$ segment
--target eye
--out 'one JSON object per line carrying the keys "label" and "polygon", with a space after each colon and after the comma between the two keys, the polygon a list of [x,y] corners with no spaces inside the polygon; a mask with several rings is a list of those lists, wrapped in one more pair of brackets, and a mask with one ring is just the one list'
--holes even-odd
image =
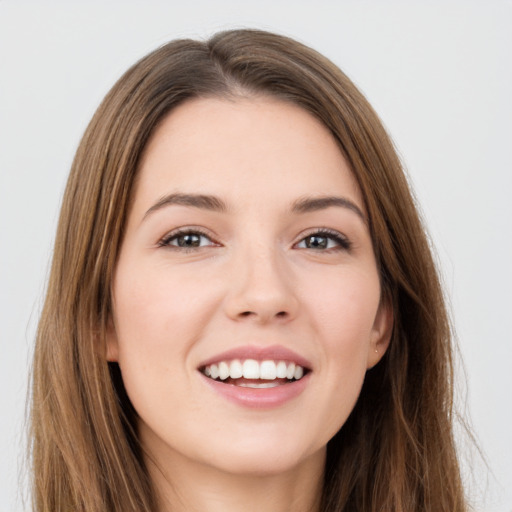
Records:
{"label": "eye", "polygon": [[350,241],[342,234],[336,231],[323,229],[310,234],[303,238],[296,246],[297,248],[304,249],[308,249],[320,251],[333,249],[348,250],[350,249],[351,245]]}
{"label": "eye", "polygon": [[158,244],[161,247],[167,247],[186,250],[193,250],[202,247],[213,246],[217,245],[208,235],[196,229],[187,229],[185,230],[176,230],[166,235]]}

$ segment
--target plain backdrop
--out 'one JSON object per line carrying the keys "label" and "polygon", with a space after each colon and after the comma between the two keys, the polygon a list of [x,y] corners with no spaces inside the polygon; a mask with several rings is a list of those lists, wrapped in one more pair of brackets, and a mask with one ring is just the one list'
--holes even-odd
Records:
{"label": "plain backdrop", "polygon": [[457,407],[472,423],[475,435],[487,461],[487,467],[463,435],[459,435],[465,479],[477,511],[512,512],[512,336],[510,326],[512,307],[512,7],[511,1],[314,1],[139,1],[101,1],[73,2],[0,0],[0,512],[23,511],[21,497],[25,492],[23,438],[27,384],[35,328],[42,301],[61,195],[74,152],[90,117],[107,90],[130,64],[162,43],[178,37],[205,37],[222,28],[259,27],[294,37],[327,55],[356,82],[381,116],[405,162],[436,247],[464,363],[464,371],[459,363]]}

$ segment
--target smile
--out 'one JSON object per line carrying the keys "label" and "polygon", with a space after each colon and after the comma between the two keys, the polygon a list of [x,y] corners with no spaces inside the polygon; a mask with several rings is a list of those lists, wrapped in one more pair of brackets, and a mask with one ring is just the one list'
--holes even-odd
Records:
{"label": "smile", "polygon": [[197,368],[198,372],[204,383],[218,395],[239,406],[258,409],[273,409],[295,401],[308,387],[313,371],[313,366],[310,361],[294,351],[280,345],[261,346],[255,345],[245,345],[236,347],[211,357],[201,362]]}
{"label": "smile", "polygon": [[226,360],[204,366],[201,370],[203,374],[211,379],[242,387],[261,389],[265,389],[279,386],[287,383],[296,381],[301,379],[307,372],[304,367],[296,363],[279,360],[266,360],[260,361],[253,359],[249,359],[243,360],[235,359],[230,361]]}

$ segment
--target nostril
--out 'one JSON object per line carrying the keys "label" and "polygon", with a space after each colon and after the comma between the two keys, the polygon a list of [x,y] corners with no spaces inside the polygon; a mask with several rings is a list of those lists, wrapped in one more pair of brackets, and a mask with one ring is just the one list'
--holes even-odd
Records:
{"label": "nostril", "polygon": [[[256,312],[250,311],[244,311],[239,313],[239,317],[246,318],[252,316],[258,316]],[[289,314],[285,311],[280,311],[275,314],[275,318],[286,318]]]}

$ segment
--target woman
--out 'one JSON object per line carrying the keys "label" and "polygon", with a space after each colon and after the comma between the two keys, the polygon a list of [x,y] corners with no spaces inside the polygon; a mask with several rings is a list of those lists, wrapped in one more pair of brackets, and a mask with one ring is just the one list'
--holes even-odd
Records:
{"label": "woman", "polygon": [[463,511],[465,505],[451,429],[452,368],[449,324],[429,246],[394,148],[373,110],[345,75],[322,56],[290,39],[259,31],[222,32],[206,42],[173,41],[139,61],[117,82],[95,114],[78,149],[64,197],[47,297],[39,328],[34,365],[32,423],[35,510],[42,511],[294,510],[337,511]]}

